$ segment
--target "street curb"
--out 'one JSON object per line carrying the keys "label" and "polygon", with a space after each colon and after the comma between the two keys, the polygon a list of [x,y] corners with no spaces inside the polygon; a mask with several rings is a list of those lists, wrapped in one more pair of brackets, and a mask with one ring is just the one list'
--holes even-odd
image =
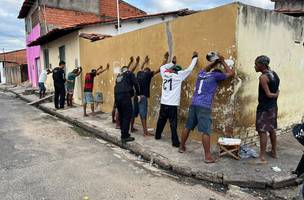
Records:
{"label": "street curb", "polygon": [[[43,105],[36,105],[34,106],[45,112],[52,115],[57,117],[86,131],[89,132],[95,136],[99,137],[106,141],[116,145],[122,148],[130,151],[137,155],[141,155],[144,159],[152,163],[154,163],[166,170],[169,170],[175,173],[175,174],[193,178],[199,180],[226,185],[233,184],[242,187],[261,189],[265,189],[270,187],[272,189],[278,189],[286,187],[298,185],[296,181],[296,176],[294,175],[282,178],[277,178],[275,177],[268,181],[251,179],[243,180],[240,178],[231,177],[221,173],[211,173],[193,169],[189,167],[183,166],[178,163],[176,163],[161,155],[155,152],[146,149],[139,143],[135,142],[124,144],[121,141],[118,137],[112,136],[105,130],[96,129],[74,119],[57,112],[53,109],[51,109]],[[32,102],[28,99],[22,95],[9,89],[5,90],[14,94],[19,98],[27,102]]]}

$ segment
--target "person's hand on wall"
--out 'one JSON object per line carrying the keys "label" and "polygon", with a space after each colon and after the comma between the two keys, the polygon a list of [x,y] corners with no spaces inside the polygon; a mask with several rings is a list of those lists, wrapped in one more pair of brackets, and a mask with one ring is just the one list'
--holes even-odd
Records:
{"label": "person's hand on wall", "polygon": [[166,52],[164,55],[164,59],[168,60],[169,56],[169,52]]}
{"label": "person's hand on wall", "polygon": [[145,58],[144,62],[147,63],[149,63],[149,59],[150,60],[148,56],[148,54]]}
{"label": "person's hand on wall", "polygon": [[225,62],[225,60],[224,56],[222,56],[219,52],[218,55],[219,59],[218,59],[221,63]]}
{"label": "person's hand on wall", "polygon": [[177,62],[177,59],[175,55],[172,60],[172,62],[175,66]]}
{"label": "person's hand on wall", "polygon": [[132,55],[130,58],[130,59],[131,64],[134,60],[134,57]]}
{"label": "person's hand on wall", "polygon": [[193,58],[196,57],[198,57],[198,54],[195,50],[193,53]]}
{"label": "person's hand on wall", "polygon": [[136,61],[136,63],[139,63],[140,60],[140,56],[137,56]]}
{"label": "person's hand on wall", "polygon": [[108,62],[107,65],[106,69],[109,70],[110,66],[110,64]]}

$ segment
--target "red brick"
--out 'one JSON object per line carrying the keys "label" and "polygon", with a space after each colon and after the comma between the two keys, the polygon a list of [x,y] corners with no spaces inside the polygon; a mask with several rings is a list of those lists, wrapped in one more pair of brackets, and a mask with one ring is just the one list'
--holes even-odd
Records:
{"label": "red brick", "polygon": [[69,10],[60,9],[56,8],[44,7],[46,8],[42,8],[41,18],[41,22],[45,21],[49,24],[53,25],[59,28],[64,28],[76,25],[77,24],[88,23],[100,21],[100,17],[94,14],[90,13],[81,12]]}

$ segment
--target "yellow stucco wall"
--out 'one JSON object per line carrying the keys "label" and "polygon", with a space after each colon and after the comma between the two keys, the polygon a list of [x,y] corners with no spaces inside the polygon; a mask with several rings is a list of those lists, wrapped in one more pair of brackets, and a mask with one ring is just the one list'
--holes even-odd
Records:
{"label": "yellow stucco wall", "polygon": [[[79,52],[79,42],[78,31],[76,31],[56,40],[47,44],[43,46],[42,45],[42,49],[48,49],[49,51],[49,62],[52,66],[53,69],[58,66],[60,61],[59,56],[59,47],[63,46],[64,45],[65,46],[66,68],[66,75],[74,69],[76,64],[80,65]],[[74,96],[74,100],[77,104],[81,104],[82,102],[81,81],[82,77],[81,76],[76,78],[75,87],[76,88]],[[50,74],[47,79],[46,86],[48,90],[54,90],[53,83],[52,75]],[[43,51],[41,51],[41,65],[44,66],[44,60]]]}
{"label": "yellow stucco wall", "polygon": [[[177,55],[178,63],[184,67],[188,67],[190,63],[193,51],[198,51],[200,58],[199,64],[192,74],[184,84],[183,87],[180,114],[180,129],[184,127],[184,123],[187,116],[187,112],[194,89],[194,86],[197,74],[201,68],[207,64],[205,57],[208,51],[215,50],[220,52],[227,57],[236,58],[236,32],[237,4],[233,4],[220,7],[177,19],[167,23],[157,25],[144,29],[132,32],[104,40],[92,43],[84,39],[80,39],[80,50],[81,64],[84,68],[84,73],[88,72],[93,68],[110,63],[111,67],[109,71],[95,79],[94,91],[100,91],[104,93],[105,101],[102,110],[108,112],[112,111],[114,96],[113,91],[116,76],[114,73],[113,66],[121,66],[127,64],[130,56],[142,56],[149,55],[151,61],[150,66],[154,71],[158,68],[166,51],[172,51],[173,55]],[[226,117],[232,116],[231,109],[223,109],[229,101],[230,94],[232,94],[234,86],[231,80],[221,85],[221,89],[215,103],[214,122],[215,130],[222,131],[227,124]],[[149,126],[154,128],[157,119],[160,105],[161,85],[161,77],[158,75],[152,79],[151,88],[151,94],[149,112]],[[168,36],[172,35],[172,40],[168,40]]]}
{"label": "yellow stucco wall", "polygon": [[[304,37],[303,30],[304,20],[253,7],[243,5],[239,5],[238,28],[237,32],[238,36],[237,44],[238,48],[238,75],[242,81],[240,89],[238,93],[238,103],[237,107],[238,119],[243,119],[236,122],[237,127],[248,128],[244,131],[254,131],[255,115],[257,103],[258,87],[258,78],[260,74],[256,73],[254,69],[254,62],[256,57],[260,55],[268,55],[271,59],[270,67],[277,72],[281,79],[280,96],[278,100],[279,114],[279,128],[284,128],[296,122],[301,120],[304,112],[304,104],[303,102],[304,94],[303,90],[304,82],[303,76],[304,72],[304,50],[303,43]],[[299,45],[295,41],[301,42]]]}

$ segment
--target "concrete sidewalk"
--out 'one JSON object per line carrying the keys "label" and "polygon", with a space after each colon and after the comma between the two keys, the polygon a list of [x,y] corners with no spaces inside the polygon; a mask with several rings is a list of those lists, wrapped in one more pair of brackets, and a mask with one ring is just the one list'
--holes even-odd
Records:
{"label": "concrete sidewalk", "polygon": [[[269,187],[275,189],[295,185],[296,183],[296,176],[291,174],[297,165],[303,150],[302,146],[289,134],[278,136],[278,147],[279,159],[273,159],[268,157],[268,165],[256,165],[252,164],[253,159],[246,159],[238,161],[228,157],[222,157],[216,164],[205,164],[203,161],[203,151],[201,143],[189,140],[187,144],[188,151],[183,154],[178,153],[178,149],[171,146],[170,138],[165,138],[157,142],[153,137],[143,137],[141,131],[132,134],[135,138],[135,142],[129,143],[125,145],[120,142],[120,130],[115,129],[115,125],[111,123],[111,114],[99,114],[95,116],[91,116],[84,118],[82,107],[69,108],[62,110],[55,110],[52,103],[44,103],[39,105],[39,108],[47,112],[63,119],[110,142],[127,149],[158,165],[163,168],[173,171],[174,173],[195,178],[199,180],[203,180],[227,185],[230,184],[251,188],[265,188]],[[25,101],[29,102],[39,99],[34,95],[21,95],[25,88],[19,87],[6,89],[14,93]],[[274,172],[271,168],[277,166],[283,171],[279,172]],[[258,147],[252,147],[258,152]],[[0,86],[3,90],[5,86]],[[137,128],[141,130],[141,126]]]}

